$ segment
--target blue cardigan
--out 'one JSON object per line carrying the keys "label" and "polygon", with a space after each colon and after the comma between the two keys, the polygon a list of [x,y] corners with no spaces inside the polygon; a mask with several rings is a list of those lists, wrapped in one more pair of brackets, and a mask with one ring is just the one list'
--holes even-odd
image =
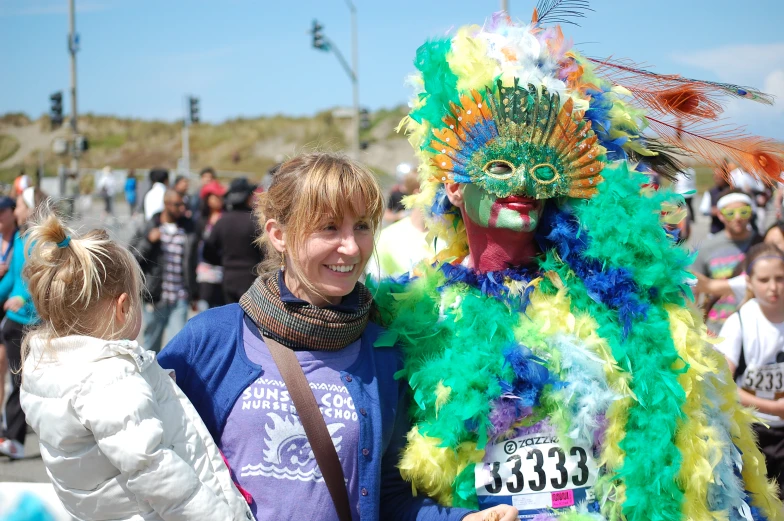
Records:
{"label": "blue cardigan", "polygon": [[[396,465],[408,430],[406,384],[394,379],[394,374],[402,365],[399,350],[392,348],[374,348],[373,344],[383,329],[369,322],[361,338],[360,354],[356,362],[345,371],[341,371],[341,377],[359,412],[359,435],[358,454],[360,497],[360,518],[367,521],[384,520],[407,521],[455,521],[463,519],[470,511],[462,509],[441,507],[431,499],[412,496],[411,486],[402,479]],[[162,367],[175,370],[177,383],[192,402],[219,446],[226,420],[235,403],[242,393],[262,372],[262,367],[251,362],[246,355],[242,336],[244,313],[237,303],[203,312],[189,321],[185,327],[161,352],[158,359]],[[366,457],[361,448],[368,448],[370,452]]]}

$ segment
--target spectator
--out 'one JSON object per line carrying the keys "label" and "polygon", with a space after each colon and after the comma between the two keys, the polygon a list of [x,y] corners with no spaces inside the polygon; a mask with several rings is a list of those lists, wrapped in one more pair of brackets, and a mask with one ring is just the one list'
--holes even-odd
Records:
{"label": "spectator", "polygon": [[[751,197],[739,190],[729,189],[721,194],[717,202],[719,217],[724,226],[723,230],[706,239],[700,248],[693,270],[713,279],[730,279],[734,274],[734,270],[742,263],[749,248],[760,240],[754,231],[750,229],[749,223],[753,214]],[[713,334],[717,334],[727,317],[736,310],[738,302],[732,295],[721,298],[717,301],[708,301],[705,308],[708,313],[706,324]]]}
{"label": "spectator", "polygon": [[224,305],[223,284],[223,266],[207,263],[203,257],[204,243],[208,240],[214,227],[222,216],[224,208],[223,198],[226,192],[225,187],[215,180],[202,187],[200,194],[201,205],[198,227],[200,239],[199,262],[197,266],[197,280],[199,287],[200,309],[207,309]]}
{"label": "spectator", "polygon": [[97,187],[100,194],[104,200],[105,206],[104,212],[105,216],[109,216],[113,215],[113,201],[116,189],[114,174],[110,166],[105,166],[102,170],[97,183]]}
{"label": "spectator", "polygon": [[697,188],[696,185],[696,174],[694,168],[688,167],[677,173],[673,187],[673,191],[678,194],[682,195],[686,203],[688,215],[688,222],[690,223],[694,222],[694,215],[693,200],[695,196]]}
{"label": "spectator", "polygon": [[215,171],[212,167],[208,166],[201,170],[200,175],[200,189],[212,182],[216,181],[216,175]]}
{"label": "spectator", "polygon": [[199,296],[196,281],[196,269],[198,238],[193,221],[184,217],[185,208],[181,195],[173,190],[167,190],[164,194],[164,208],[141,227],[131,242],[132,250],[146,276],[146,302],[144,314],[144,343],[150,350],[160,351],[164,334],[170,339],[182,328],[187,320],[189,304],[194,304]]}
{"label": "spectator", "polygon": [[78,180],[80,196],[80,209],[83,214],[88,213],[92,206],[92,199],[95,186],[95,179],[93,173],[82,173]]}
{"label": "spectator", "polygon": [[144,197],[144,211],[145,221],[150,221],[154,215],[163,211],[164,207],[164,195],[167,189],[169,182],[169,174],[168,170],[160,168],[155,168],[150,171],[149,175],[151,187]]}
{"label": "spectator", "polygon": [[[12,198],[5,196],[0,196],[0,277],[2,277],[7,273],[10,263],[13,244],[18,234],[15,216],[14,217],[15,202]],[[2,407],[5,397],[5,388],[6,376],[8,372],[8,364],[5,347],[0,343],[0,425],[3,425],[2,415]],[[0,321],[4,318],[5,314],[4,310],[0,309]]]}
{"label": "spectator", "polygon": [[[24,413],[20,404],[20,397],[22,353],[22,340],[27,328],[38,323],[38,315],[32,303],[22,272],[26,261],[25,250],[26,239],[24,233],[16,233],[14,237],[11,261],[7,272],[0,281],[0,302],[4,302],[3,307],[6,314],[0,325],[0,334],[12,375],[13,389],[7,401],[5,410],[6,426],[0,437],[0,453],[15,459],[23,457],[27,427]],[[37,188],[27,187],[17,198],[14,214],[20,230],[24,231],[28,220],[39,206],[46,200],[46,195]]]}
{"label": "spectator", "polygon": [[204,245],[204,258],[208,263],[223,266],[223,290],[225,303],[236,303],[253,283],[256,277],[254,268],[264,259],[260,248],[255,242],[260,233],[252,212],[256,185],[251,185],[245,177],[233,180],[225,197],[225,203],[228,209],[216,223]]}
{"label": "spectator", "polygon": [[128,204],[131,217],[135,215],[136,211],[137,197],[137,189],[138,191],[137,180],[135,170],[132,169],[128,171],[124,187],[124,191],[127,204]]}
{"label": "spectator", "polygon": [[[406,209],[402,201],[404,197],[412,193],[414,189],[418,188],[418,181],[413,183],[410,181],[409,174],[412,172],[411,165],[405,164],[398,165],[397,172],[398,183],[391,188],[383,221],[386,226],[398,221],[406,216]],[[409,179],[407,184],[406,179]]]}
{"label": "spectator", "polygon": [[[417,264],[424,259],[434,256],[437,252],[426,240],[427,232],[421,208],[413,208],[407,216],[382,230],[377,241],[375,252],[368,263],[367,272],[377,279],[390,276],[394,277],[410,271]],[[407,175],[404,183],[410,187],[415,187],[411,193],[415,194],[419,192],[419,183],[416,172],[412,172]]]}
{"label": "spectator", "polygon": [[180,175],[175,178],[173,189],[181,195],[186,207],[186,217],[193,218],[198,212],[199,200],[191,197],[189,193],[190,181],[187,176]]}
{"label": "spectator", "polygon": [[772,194],[763,182],[744,170],[738,167],[733,163],[728,163],[727,167],[730,172],[730,178],[733,188],[739,189],[751,197],[754,203],[752,206],[755,214],[751,223],[757,233],[765,227],[766,210],[766,206]]}
{"label": "spectator", "polygon": [[719,217],[719,210],[716,205],[721,193],[729,187],[727,180],[728,172],[726,162],[723,167],[714,169],[713,178],[714,186],[704,193],[700,206],[700,211],[703,215],[711,217],[710,234],[715,234],[723,230],[724,226],[723,222]]}
{"label": "spectator", "polygon": [[30,187],[30,178],[26,174],[24,169],[20,169],[19,173],[14,180],[12,188],[11,197],[15,198],[19,196],[26,188]]}

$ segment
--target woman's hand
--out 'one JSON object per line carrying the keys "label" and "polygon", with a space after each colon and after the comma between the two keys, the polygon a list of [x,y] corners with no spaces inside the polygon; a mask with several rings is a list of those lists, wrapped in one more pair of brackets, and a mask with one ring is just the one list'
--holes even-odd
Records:
{"label": "woman's hand", "polygon": [[7,311],[17,312],[23,307],[25,302],[23,298],[16,296],[8,299],[4,304],[3,309]]}
{"label": "woman's hand", "polygon": [[518,521],[518,509],[509,505],[498,505],[496,506],[476,513],[470,514],[462,519],[464,521]]}

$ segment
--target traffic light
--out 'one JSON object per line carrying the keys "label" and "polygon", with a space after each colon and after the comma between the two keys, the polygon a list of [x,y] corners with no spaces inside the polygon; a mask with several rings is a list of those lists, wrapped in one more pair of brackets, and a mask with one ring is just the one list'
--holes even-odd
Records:
{"label": "traffic light", "polygon": [[363,130],[369,129],[371,127],[370,114],[367,108],[362,108],[359,112],[359,128]]}
{"label": "traffic light", "polygon": [[195,97],[189,97],[189,114],[191,123],[200,123],[199,106],[199,99]]}
{"label": "traffic light", "polygon": [[313,40],[312,41],[312,46],[317,49],[325,51],[329,50],[329,47],[325,39],[322,31],[323,27],[317,20],[313,20],[312,29],[311,31]]}
{"label": "traffic light", "polygon": [[53,131],[54,130],[60,127],[63,123],[63,115],[62,96],[62,92],[58,91],[50,95],[50,103],[51,101],[50,114],[51,127]]}

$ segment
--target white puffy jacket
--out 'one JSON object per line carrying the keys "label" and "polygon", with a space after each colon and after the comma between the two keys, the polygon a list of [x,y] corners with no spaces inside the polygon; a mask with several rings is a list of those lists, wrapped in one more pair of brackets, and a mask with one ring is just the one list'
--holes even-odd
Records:
{"label": "white puffy jacket", "polygon": [[234,485],[217,447],[193,406],[155,359],[155,354],[130,341],[108,341],[90,337],[72,336],[52,340],[46,348],[40,338],[32,337],[24,366],[20,400],[28,422],[39,436],[42,457],[55,489],[67,510],[78,520],[117,520],[150,521],[170,520],[247,521],[253,519],[250,509]]}

